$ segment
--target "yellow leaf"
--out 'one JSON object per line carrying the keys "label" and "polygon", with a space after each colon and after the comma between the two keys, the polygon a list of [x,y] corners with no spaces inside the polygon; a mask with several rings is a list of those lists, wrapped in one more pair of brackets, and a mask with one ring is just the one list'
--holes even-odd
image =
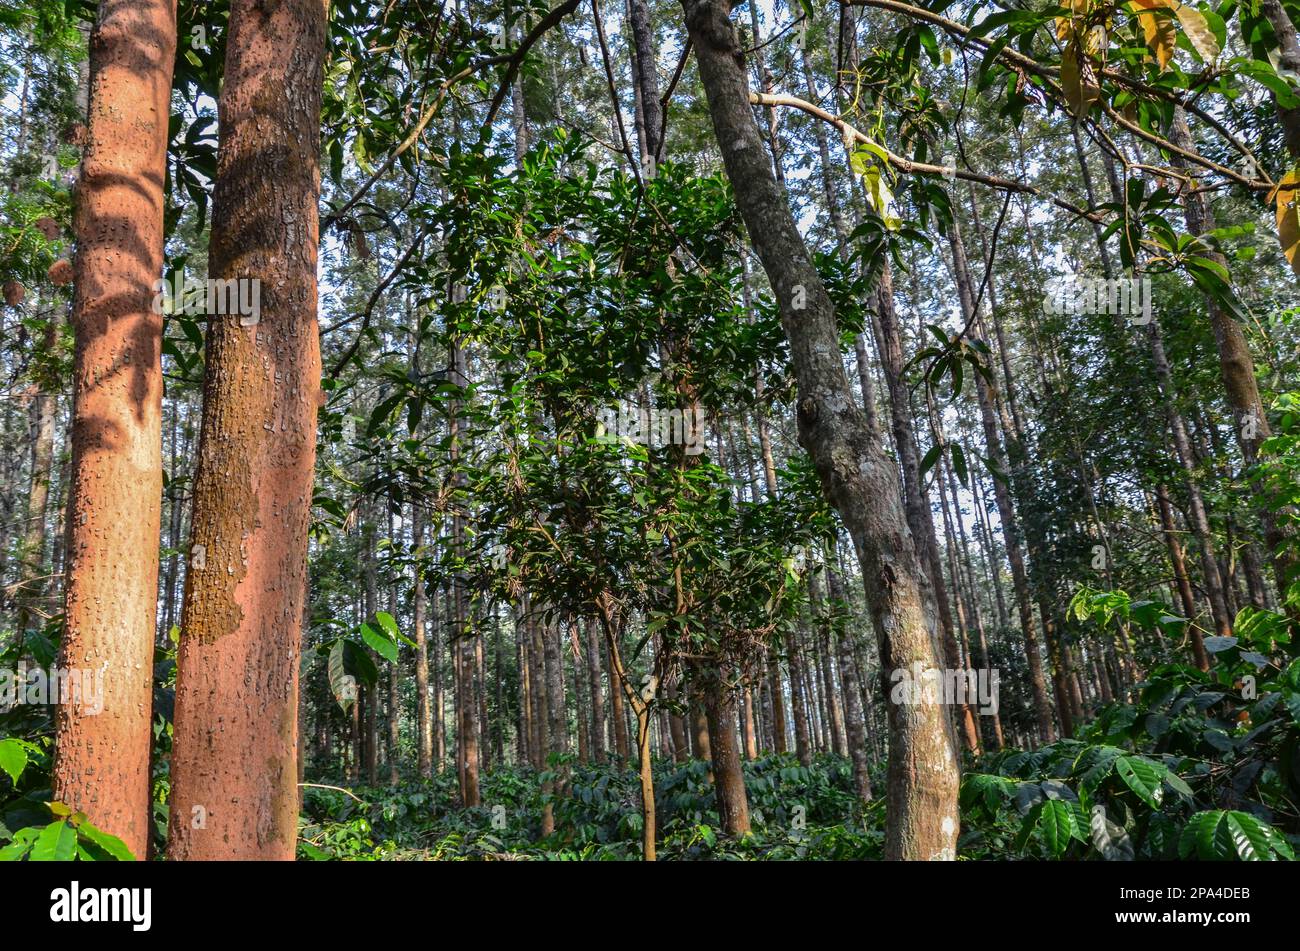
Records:
{"label": "yellow leaf", "polygon": [[1216,61],[1220,51],[1217,38],[1210,28],[1204,16],[1198,11],[1186,4],[1178,3],[1172,9],[1179,20],[1188,39],[1195,50],[1207,64]]}
{"label": "yellow leaf", "polygon": [[1066,45],[1062,55],[1060,74],[1061,83],[1071,113],[1079,119],[1086,116],[1091,106],[1098,98],[1099,91],[1091,65],[1073,40]]}
{"label": "yellow leaf", "polygon": [[1071,17],[1056,17],[1057,40],[1068,41],[1075,32],[1073,25],[1074,18],[1081,18],[1086,15],[1091,4],[1091,0],[1069,0],[1061,6],[1069,6]]}
{"label": "yellow leaf", "polygon": [[1300,165],[1285,176],[1274,191],[1276,199],[1276,217],[1279,240],[1283,251],[1296,274],[1300,276]]}
{"label": "yellow leaf", "polygon": [[1167,8],[1167,0],[1132,0],[1132,6],[1138,9],[1137,17],[1142,27],[1146,43],[1151,50],[1159,67],[1163,70],[1172,58],[1175,49],[1176,37],[1172,19],[1149,12],[1159,8]]}
{"label": "yellow leaf", "polygon": [[863,179],[872,207],[881,218],[888,230],[897,230],[902,223],[897,211],[897,206],[893,195],[885,181],[880,167],[872,166],[863,173]]}
{"label": "yellow leaf", "polygon": [[1170,21],[1151,12],[1158,9],[1169,10],[1177,17],[1191,45],[1206,63],[1214,63],[1220,52],[1219,42],[1203,14],[1181,0],[1131,0],[1131,6],[1138,9],[1137,16],[1142,25],[1147,44],[1156,56],[1158,63],[1162,69],[1172,57],[1175,38]]}

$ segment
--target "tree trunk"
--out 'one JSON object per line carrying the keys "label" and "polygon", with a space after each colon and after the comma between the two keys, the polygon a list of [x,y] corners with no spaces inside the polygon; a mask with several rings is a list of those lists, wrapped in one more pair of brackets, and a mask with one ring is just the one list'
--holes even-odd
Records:
{"label": "tree trunk", "polygon": [[642,156],[643,174],[653,168],[653,164],[645,160],[649,158],[656,162],[663,157],[663,121],[657,67],[657,55],[649,8],[646,0],[629,0],[628,5],[632,44],[635,54],[633,58],[634,80],[640,99],[644,130],[645,150]]}
{"label": "tree trunk", "polygon": [[[376,528],[369,518],[373,516],[374,506],[370,499],[362,503],[368,518],[363,524],[361,533],[363,582],[364,586],[364,623],[370,624],[378,611],[378,590],[376,560]],[[378,785],[379,743],[379,692],[381,680],[377,680],[375,684],[367,686],[364,691],[365,753],[364,763],[367,784],[372,787]]]}
{"label": "tree trunk", "polygon": [[623,692],[614,681],[613,676],[614,667],[609,666],[611,676],[609,680],[610,702],[610,715],[613,737],[613,745],[617,764],[622,768],[627,764],[631,754]]}
{"label": "tree trunk", "polygon": [[428,600],[423,568],[419,560],[424,555],[422,550],[425,527],[423,510],[418,503],[412,505],[411,519],[412,529],[412,550],[417,561],[414,570],[414,579],[412,595],[414,636],[416,648],[417,738],[417,768],[420,776],[427,778],[432,776],[433,749],[433,734],[430,704],[429,666],[427,624]]}
{"label": "tree trunk", "polygon": [[[879,334],[878,349],[889,395],[891,425],[903,478],[907,521],[932,585],[943,638],[946,665],[951,671],[961,668],[961,656],[956,637],[951,607],[939,559],[935,528],[930,501],[920,470],[920,453],[913,420],[909,393],[903,374],[905,364],[899,325],[894,309],[892,277],[888,261],[882,267],[875,326]],[[971,751],[979,750],[979,736],[970,707],[963,698],[957,698],[956,710],[964,744]]]}
{"label": "tree trunk", "polygon": [[721,826],[726,833],[733,836],[742,836],[750,832],[750,819],[737,733],[737,706],[735,690],[726,681],[726,672],[719,666],[701,667],[705,715],[707,719],[714,788]]}
{"label": "tree trunk", "polygon": [[804,687],[802,656],[798,642],[798,630],[792,630],[789,635],[788,649],[791,690],[791,704],[794,727],[795,747],[796,756],[801,765],[807,766],[811,764],[811,738],[806,699]]}
{"label": "tree trunk", "polygon": [[840,613],[839,605],[844,602],[845,594],[840,576],[836,568],[837,554],[833,541],[826,555],[828,590],[832,622],[832,634],[838,649],[839,668],[845,696],[845,726],[847,737],[848,753],[852,763],[855,794],[860,804],[870,802],[872,795],[865,736],[863,710],[858,689],[856,668],[852,656],[852,637]]}
{"label": "tree trunk", "polygon": [[[1260,444],[1272,434],[1260,395],[1254,369],[1254,359],[1242,329],[1235,319],[1212,298],[1207,297],[1206,302],[1218,352],[1221,378],[1234,419],[1233,431],[1247,468],[1254,466],[1258,460]],[[1285,591],[1294,570],[1294,558],[1289,553],[1284,532],[1268,503],[1266,494],[1256,488],[1252,496],[1274,570],[1279,591]],[[1192,190],[1183,195],[1186,225],[1191,235],[1200,236],[1216,229],[1217,224],[1204,192]],[[1170,132],[1170,141],[1189,151],[1196,149],[1182,107],[1175,107]],[[1205,250],[1203,256],[1226,269],[1226,260],[1216,250]],[[1190,168],[1183,157],[1175,153],[1170,158],[1172,165],[1190,174]],[[1294,55],[1300,56],[1293,29],[1289,42]]]}
{"label": "tree trunk", "polygon": [[53,796],[75,811],[84,811],[98,827],[119,837],[138,859],[147,856],[151,825],[152,669],[158,594],[158,542],[161,518],[162,314],[153,308],[154,284],[163,267],[163,195],[176,30],[175,0],[104,0],[91,39],[89,141],[83,160],[76,206],[77,259],[73,319],[77,346],[74,372],[65,627],[58,667],[102,674],[103,710],[86,701],[57,703]]}
{"label": "tree trunk", "polygon": [[[461,805],[467,809],[481,805],[479,780],[480,754],[477,682],[478,658],[478,636],[471,628],[467,600],[468,579],[459,570],[452,578],[454,632],[451,647],[455,660],[456,749],[458,783]],[[458,390],[449,419],[451,454],[454,463],[460,457],[462,433],[468,426],[462,410],[468,381],[465,349],[458,340],[449,343],[449,379]],[[465,543],[464,497],[455,500],[452,522],[452,543],[458,556],[463,555]],[[465,475],[458,471],[454,479],[457,488],[464,491]]]}
{"label": "tree trunk", "polygon": [[[1203,580],[1217,636],[1231,636],[1231,620],[1217,566],[1214,540],[1198,479],[1196,465],[1185,422],[1177,407],[1173,378],[1165,352],[1159,325],[1153,320],[1146,328],[1151,349],[1158,390],[1161,396],[1168,426],[1174,445],[1176,456],[1184,472],[1191,526],[1196,537],[1201,557]],[[1201,637],[1193,626],[1191,636],[1197,640]]]}
{"label": "tree trunk", "polygon": [[[1300,74],[1300,42],[1297,38],[1297,31],[1280,0],[1260,0],[1259,11],[1272,27],[1278,44],[1279,72],[1286,70],[1294,77]],[[1283,138],[1291,157],[1300,161],[1300,107],[1285,108],[1278,104],[1277,109],[1279,120],[1283,130]]]}
{"label": "tree trunk", "polygon": [[298,666],[318,410],[321,402],[316,273],[318,234],[320,112],[327,20],[327,5],[316,0],[282,0],[267,13],[257,0],[232,0],[220,108],[220,144],[213,202],[209,271],[214,278],[261,280],[260,318],[257,326],[243,326],[235,314],[212,320],[208,331],[203,420],[195,485],[191,551],[204,553],[187,574],[178,665],[169,848],[170,859],[293,859],[297,832],[296,757]]}
{"label": "tree trunk", "polygon": [[[945,525],[946,547],[950,562],[950,572],[957,595],[956,603],[964,626],[968,631],[973,628],[980,667],[987,672],[991,670],[986,633],[976,594],[976,587],[965,530],[958,501],[957,483],[947,460],[940,460],[942,471],[938,480],[942,515]],[[995,750],[1001,750],[1005,744],[999,712],[995,709],[982,718],[987,730],[988,745]],[[958,557],[953,522],[960,542],[961,558]],[[951,489],[952,512],[949,511],[948,494],[945,484]],[[967,644],[967,657],[969,665],[970,650]],[[965,569],[964,579],[962,573],[963,565]]]}
{"label": "tree trunk", "polygon": [[[20,649],[29,626],[41,624],[36,618],[40,615],[48,584],[45,558],[47,512],[53,467],[54,432],[58,396],[42,384],[31,400],[30,415],[32,446],[30,456],[30,478],[26,511],[27,518],[20,557],[20,574],[17,598],[17,623],[16,640]],[[47,319],[42,341],[45,352],[52,353],[56,349],[60,321],[51,314]]]}
{"label": "tree trunk", "polygon": [[[907,527],[893,466],[869,436],[865,420],[852,395],[841,358],[835,313],[764,152],[750,107],[740,48],[727,6],[714,0],[682,0],[688,29],[693,41],[717,139],[742,217],[778,300],[797,381],[799,440],[812,458],[828,496],[854,538],[885,672],[939,667],[930,592]],[[957,794],[959,779],[953,733],[944,712],[932,704],[890,704],[890,754],[885,858],[954,858],[958,823]]]}
{"label": "tree trunk", "polygon": [[[544,674],[546,678],[548,699],[547,712],[547,752],[557,757],[568,751],[567,720],[563,656],[560,646],[561,632],[559,624],[540,619],[538,625],[542,632]],[[565,795],[567,769],[557,762],[547,768],[555,774],[555,779],[543,784],[543,793],[549,792],[557,798]],[[542,835],[547,836],[555,830],[553,803],[547,802],[544,808],[542,823]]]}
{"label": "tree trunk", "polygon": [[591,717],[590,742],[592,760],[597,763],[604,763],[606,758],[606,719],[600,659],[601,646],[597,630],[593,624],[586,623],[581,626],[585,631],[585,654],[587,667]]}

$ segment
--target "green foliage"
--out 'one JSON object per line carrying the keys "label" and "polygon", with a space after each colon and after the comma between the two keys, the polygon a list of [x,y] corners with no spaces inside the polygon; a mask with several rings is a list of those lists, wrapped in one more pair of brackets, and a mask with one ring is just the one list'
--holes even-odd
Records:
{"label": "green foliage", "polygon": [[[637,772],[608,765],[570,766],[569,795],[555,800],[557,833],[543,840],[539,834],[545,773],[502,766],[483,776],[483,807],[466,810],[455,808],[456,777],[448,771],[394,788],[353,790],[360,802],[337,790],[306,788],[298,854],[303,859],[639,860],[641,820]],[[804,768],[791,756],[770,756],[744,764],[754,830],[745,840],[735,841],[721,834],[707,764],[654,762],[661,858],[670,859],[878,859],[883,845],[883,803],[873,803],[859,821],[845,821],[853,802],[851,767],[847,760],[823,755]]]}
{"label": "green foliage", "polygon": [[[1135,702],[1110,704],[1072,737],[1031,752],[1008,751],[982,759],[977,773],[965,776],[961,795],[965,825],[961,846],[965,854],[982,857],[1016,855],[1035,841],[1042,857],[1126,859],[1292,859],[1300,827],[1294,805],[1300,795],[1300,660],[1289,659],[1294,623],[1283,614],[1244,608],[1235,621],[1233,637],[1205,639],[1216,660],[1209,673],[1178,663],[1156,665],[1138,686]],[[1074,617],[1107,627],[1121,623],[1177,635],[1186,623],[1156,601],[1134,601],[1123,592],[1107,592],[1080,588],[1071,604]]]}
{"label": "green foliage", "polygon": [[62,802],[45,803],[47,818],[52,816],[54,820],[45,824],[27,826],[11,833],[0,824],[0,840],[7,840],[8,844],[0,847],[0,861],[130,861],[135,858],[120,839],[95,827],[83,812],[74,813]]}

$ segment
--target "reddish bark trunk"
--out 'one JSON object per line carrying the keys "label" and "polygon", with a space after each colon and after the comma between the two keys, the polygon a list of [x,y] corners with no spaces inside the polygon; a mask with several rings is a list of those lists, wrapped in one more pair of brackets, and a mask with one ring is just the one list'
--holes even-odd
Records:
{"label": "reddish bark trunk", "polygon": [[157,608],[158,546],[161,516],[162,314],[153,305],[154,285],[163,270],[163,194],[176,28],[175,0],[104,0],[90,41],[91,79],[89,142],[82,164],[75,227],[78,243],[73,320],[76,336],[65,631],[59,667],[102,671],[103,711],[61,702],[57,713],[54,797],[122,840],[137,858],[145,858],[149,841],[152,660]]}
{"label": "reddish bark trunk", "polygon": [[259,322],[243,327],[239,314],[213,318],[208,334],[203,423],[195,483],[191,568],[187,576],[178,664],[169,854],[172,859],[293,859],[296,839],[296,760],[298,665],[318,409],[321,402],[316,273],[318,234],[320,111],[328,7],[318,0],[283,0],[268,10],[257,0],[232,0],[220,113],[220,136],[209,261],[213,278],[261,281]]}

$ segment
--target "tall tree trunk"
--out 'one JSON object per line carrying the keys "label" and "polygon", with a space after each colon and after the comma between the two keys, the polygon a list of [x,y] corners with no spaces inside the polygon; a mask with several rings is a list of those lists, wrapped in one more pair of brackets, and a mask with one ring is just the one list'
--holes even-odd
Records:
{"label": "tall tree trunk", "polygon": [[[962,666],[947,589],[943,579],[930,500],[920,470],[920,452],[913,422],[909,391],[903,377],[905,363],[899,326],[894,307],[891,269],[887,260],[882,267],[874,327],[879,334],[877,345],[889,395],[891,425],[903,478],[907,521],[932,585],[941,628],[947,668],[955,671]],[[956,709],[961,735],[967,750],[979,750],[979,736],[970,707],[964,697],[957,698]]]}
{"label": "tall tree trunk", "polygon": [[[1280,0],[1260,0],[1259,10],[1272,27],[1278,44],[1279,62],[1279,72],[1286,71],[1293,77],[1300,75],[1300,44],[1295,26]],[[1283,139],[1293,160],[1300,160],[1300,106],[1285,108],[1278,104],[1277,110],[1283,133]]]}
{"label": "tall tree trunk", "polygon": [[701,665],[697,662],[692,661],[687,663],[690,674],[686,684],[688,700],[691,747],[693,756],[710,764],[709,781],[713,781],[711,762],[712,758],[707,721],[704,710],[704,702],[701,684]]}
{"label": "tall tree trunk", "polygon": [[798,630],[792,630],[789,634],[788,650],[791,691],[791,703],[794,732],[796,756],[801,765],[807,766],[812,763],[811,736],[804,685],[802,655],[798,641]]}
{"label": "tall tree trunk", "polygon": [[[1146,326],[1157,383],[1176,454],[1185,477],[1191,527],[1196,538],[1201,557],[1203,580],[1217,636],[1231,636],[1231,619],[1217,566],[1214,539],[1199,483],[1195,461],[1185,422],[1176,402],[1177,395],[1159,326],[1154,320]],[[1199,632],[1193,625],[1191,635],[1194,640],[1200,640]]]}
{"label": "tall tree trunk", "polygon": [[615,621],[608,598],[600,602],[601,622],[610,663],[609,678],[613,697],[625,695],[635,714],[637,726],[638,773],[642,806],[643,829],[642,833],[643,859],[650,862],[656,860],[656,808],[650,748],[650,705],[657,687],[655,683],[648,684],[645,693],[639,693],[624,666],[618,644],[618,625]]}
{"label": "tall tree trunk", "polygon": [[[546,680],[548,697],[546,730],[547,734],[547,752],[553,756],[560,756],[568,751],[567,712],[560,625],[541,618],[537,623],[541,631],[543,655],[543,669]],[[567,770],[559,764],[547,768],[556,776],[543,784],[543,791],[558,798],[565,794]],[[548,801],[544,807],[542,822],[542,836],[550,835],[555,829],[553,804]]]}
{"label": "tall tree trunk", "polygon": [[839,667],[845,695],[845,724],[849,757],[852,763],[855,794],[859,803],[866,803],[872,798],[862,705],[858,689],[856,668],[852,654],[852,636],[840,612],[845,595],[840,575],[836,568],[837,556],[834,542],[832,542],[826,556],[829,603],[832,621],[832,634],[838,649]]}
{"label": "tall tree trunk", "polygon": [[653,168],[653,162],[658,162],[663,157],[663,121],[657,67],[657,54],[649,7],[646,0],[628,0],[628,6],[632,45],[635,53],[633,58],[634,80],[639,97],[644,129],[645,147],[642,157],[643,173]]}
{"label": "tall tree trunk", "polygon": [[613,679],[612,656],[609,668],[610,715],[613,738],[613,746],[617,764],[622,768],[629,760],[631,753],[624,699],[624,692]]}
{"label": "tall tree trunk", "polygon": [[[17,598],[17,643],[21,647],[28,627],[38,625],[48,583],[45,555],[47,540],[47,512],[53,468],[54,437],[57,395],[42,382],[32,398],[30,409],[31,444],[30,475],[26,511],[27,518],[20,557],[20,574]],[[51,315],[47,320],[42,339],[43,350],[52,354],[57,346],[60,320]]]}
{"label": "tall tree trunk", "polygon": [[[1260,395],[1254,369],[1254,359],[1242,329],[1235,319],[1210,296],[1206,301],[1218,353],[1221,377],[1234,420],[1233,431],[1247,468],[1253,466],[1258,460],[1260,444],[1272,434]],[[1294,571],[1294,557],[1288,553],[1284,532],[1268,502],[1267,495],[1258,489],[1252,493],[1256,510],[1273,566],[1279,591],[1285,591]],[[1197,236],[1213,231],[1217,225],[1205,193],[1197,190],[1189,190],[1183,196],[1186,225],[1190,233]],[[1171,143],[1193,152],[1195,147],[1182,107],[1175,107],[1170,132]],[[1226,269],[1226,261],[1219,252],[1211,249],[1203,252],[1206,258]],[[1170,156],[1171,164],[1189,174],[1190,167],[1182,156],[1175,153]],[[1293,30],[1290,39],[1293,55],[1300,55]]]}
{"label": "tall tree trunk", "polygon": [[758,758],[757,719],[754,714],[754,704],[755,692],[749,677],[745,676],[742,683],[741,692],[740,724],[742,733],[745,758],[752,761]]}
{"label": "tall tree trunk", "polygon": [[417,725],[417,768],[421,777],[432,777],[433,748],[433,735],[430,698],[428,642],[428,599],[424,573],[422,565],[425,519],[422,507],[417,503],[412,505],[411,519],[412,529],[412,550],[416,559],[412,597],[413,619],[416,660]]}
{"label": "tall tree trunk", "polygon": [[1166,486],[1162,483],[1156,486],[1156,498],[1162,533],[1165,538],[1182,610],[1189,623],[1190,640],[1195,663],[1200,670],[1209,670],[1209,661],[1202,636],[1196,626],[1197,612],[1196,603],[1173,516]]}
{"label": "tall tree trunk", "polygon": [[573,648],[572,680],[574,695],[574,718],[576,726],[578,750],[578,761],[585,766],[591,763],[590,742],[590,722],[584,710],[584,701],[586,692],[582,689],[582,665],[577,662],[579,656],[578,645],[578,631],[575,623],[571,628],[570,636]]}
{"label": "tall tree trunk", "polygon": [[[950,561],[950,572],[954,588],[958,592],[957,603],[960,612],[964,599],[965,605],[963,625],[969,630],[973,628],[980,667],[988,673],[992,669],[988,651],[987,637],[976,593],[976,585],[960,508],[957,483],[946,458],[940,461],[942,471],[938,480],[942,514],[945,526],[946,546]],[[995,750],[1001,750],[1005,743],[999,712],[995,709],[981,720],[986,726],[988,744]],[[951,493],[953,510],[950,514],[945,482]],[[954,522],[960,545],[960,559],[954,539]],[[969,664],[970,653],[968,644],[967,656]],[[962,573],[963,565],[965,569],[964,579]]]}
{"label": "tall tree trunk", "polygon": [[[458,783],[461,805],[467,809],[480,805],[479,769],[480,743],[477,684],[478,656],[478,636],[471,628],[467,599],[468,580],[461,571],[452,577],[452,594],[455,627],[451,647],[455,660],[456,749]],[[466,482],[465,474],[458,469],[463,434],[467,426],[463,405],[468,384],[466,352],[460,341],[453,339],[449,345],[449,378],[458,391],[449,421],[451,454],[455,468],[454,484],[463,492]],[[454,503],[452,523],[452,543],[458,556],[463,556],[465,541],[465,500],[462,494]]]}
{"label": "tall tree trunk", "polygon": [[[765,155],[751,109],[740,48],[727,5],[716,0],[682,0],[724,165],[751,238],[777,298],[797,380],[799,440],[812,457],[826,492],[855,541],[884,671],[938,668],[939,657],[928,581],[918,560],[898,495],[896,471],[868,433],[866,422],[851,393],[841,357],[835,312]],[[956,741],[945,713],[932,704],[895,703],[890,706],[890,751],[885,856],[890,859],[954,858],[958,825]]]}
{"label": "tall tree trunk", "polygon": [[[432,705],[431,716],[433,732],[433,759],[435,771],[439,773],[444,769],[446,754],[445,696],[445,680],[443,664],[443,629],[451,616],[447,609],[445,598],[442,621],[436,615],[431,619],[432,641],[430,648],[432,655]],[[437,601],[436,597],[431,600],[431,605],[436,606]]]}
{"label": "tall tree trunk", "polygon": [[298,663],[316,440],[316,415],[321,402],[316,275],[318,232],[320,113],[327,20],[327,5],[317,0],[284,0],[267,11],[258,0],[232,0],[220,110],[220,139],[208,271],[215,278],[261,280],[260,323],[244,327],[238,314],[213,319],[208,330],[203,421],[195,482],[192,545],[204,552],[204,567],[188,571],[178,660],[169,847],[170,859],[293,859],[297,831],[296,758]]}
{"label": "tall tree trunk", "polygon": [[590,699],[591,721],[590,741],[592,759],[597,763],[604,763],[606,758],[606,718],[600,658],[601,654],[600,640],[595,625],[586,622],[583,626],[585,633],[585,651]]}
{"label": "tall tree trunk", "polygon": [[[976,479],[977,491],[972,492],[977,530],[976,534],[989,584],[1000,628],[1004,629],[1009,627],[1009,617],[1005,601],[1000,558],[996,557],[996,549],[993,541],[990,518],[988,514],[986,490],[981,479]],[[968,452],[966,458],[971,458]]]}
{"label": "tall tree trunk", "polygon": [[158,541],[161,517],[162,315],[153,308],[154,284],[163,267],[163,196],[176,30],[175,0],[103,0],[91,38],[89,137],[79,182],[74,231],[78,240],[73,320],[77,344],[74,370],[65,627],[58,667],[102,674],[103,708],[67,702],[57,704],[53,795],[75,811],[84,811],[98,827],[119,837],[137,858],[145,858],[150,836],[153,647],[158,599]]}
{"label": "tall tree trunk", "polygon": [[547,735],[548,713],[547,685],[543,663],[544,652],[539,624],[530,601],[525,603],[526,644],[528,655],[528,668],[531,699],[531,723],[532,731],[530,735],[531,764],[538,772],[545,767],[548,745]]}
{"label": "tall tree trunk", "polygon": [[[364,623],[371,623],[378,610],[378,589],[376,559],[377,533],[373,521],[374,505],[372,500],[365,500],[363,507],[367,514],[367,520],[363,523],[361,535],[364,594]],[[379,692],[381,679],[372,685],[367,685],[364,691],[365,753],[364,764],[367,785],[373,787],[378,785],[379,743]]]}
{"label": "tall tree trunk", "polygon": [[707,719],[714,788],[721,826],[726,833],[733,836],[742,836],[750,832],[750,819],[737,732],[737,712],[736,690],[727,682],[728,672],[720,664],[701,667],[705,715]]}

